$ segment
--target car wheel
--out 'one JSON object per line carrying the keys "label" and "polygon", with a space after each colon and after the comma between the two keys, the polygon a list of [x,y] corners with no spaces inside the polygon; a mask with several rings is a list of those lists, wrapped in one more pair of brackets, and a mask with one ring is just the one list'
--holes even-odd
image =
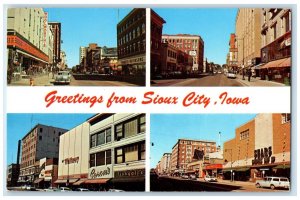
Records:
{"label": "car wheel", "polygon": [[270,187],[273,191],[275,188],[275,186],[274,185],[270,185]]}
{"label": "car wheel", "polygon": [[256,188],[260,188],[260,184],[258,183],[254,186],[256,186]]}

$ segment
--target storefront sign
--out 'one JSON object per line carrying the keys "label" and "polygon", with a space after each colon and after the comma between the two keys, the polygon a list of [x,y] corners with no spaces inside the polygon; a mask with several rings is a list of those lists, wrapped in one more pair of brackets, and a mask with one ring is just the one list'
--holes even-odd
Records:
{"label": "storefront sign", "polygon": [[15,46],[15,47],[25,51],[26,52],[43,60],[46,62],[50,61],[49,60],[48,56],[35,47],[31,45],[31,44],[25,41],[19,37],[15,35],[8,35],[7,38],[7,46]]}
{"label": "storefront sign", "polygon": [[124,59],[120,60],[120,65],[129,65],[134,64],[145,63],[145,56],[140,56],[142,57],[137,57],[128,59]]}
{"label": "storefront sign", "polygon": [[44,40],[42,41],[44,42],[43,45],[45,47],[46,47],[46,43],[47,33],[47,28],[48,14],[46,11],[44,14],[43,29]]}
{"label": "storefront sign", "polygon": [[111,166],[99,166],[101,167],[97,167],[91,168],[89,170],[88,179],[106,178],[112,178],[112,173]]}
{"label": "storefront sign", "polygon": [[275,158],[276,157],[272,156],[272,146],[270,146],[268,147],[262,148],[254,150],[254,159],[252,161],[252,165],[257,165],[273,163],[275,162]]}
{"label": "storefront sign", "polygon": [[61,161],[66,164],[78,163],[79,161],[79,157],[73,157],[75,158],[70,157],[72,158],[67,158]]}
{"label": "storefront sign", "polygon": [[120,177],[136,177],[145,176],[145,169],[134,169],[134,170],[118,171],[117,170],[114,174],[115,178]]}

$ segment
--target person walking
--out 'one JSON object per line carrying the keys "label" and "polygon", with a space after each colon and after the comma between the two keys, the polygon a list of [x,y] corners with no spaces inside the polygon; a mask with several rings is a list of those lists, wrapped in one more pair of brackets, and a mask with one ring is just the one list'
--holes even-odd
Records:
{"label": "person walking", "polygon": [[250,82],[251,76],[252,74],[251,69],[248,69],[248,82]]}

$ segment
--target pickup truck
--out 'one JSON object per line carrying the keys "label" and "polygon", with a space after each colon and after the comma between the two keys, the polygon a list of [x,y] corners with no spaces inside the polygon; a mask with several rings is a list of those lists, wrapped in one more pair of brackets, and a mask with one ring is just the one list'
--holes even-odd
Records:
{"label": "pickup truck", "polygon": [[71,76],[69,71],[59,71],[57,75],[55,77],[54,84],[70,84],[70,82]]}
{"label": "pickup truck", "polygon": [[261,180],[257,180],[255,184],[256,187],[258,188],[263,187],[267,187],[272,189],[273,191],[276,188],[284,188],[289,189],[290,187],[290,183],[288,178],[284,177],[265,177],[265,178]]}

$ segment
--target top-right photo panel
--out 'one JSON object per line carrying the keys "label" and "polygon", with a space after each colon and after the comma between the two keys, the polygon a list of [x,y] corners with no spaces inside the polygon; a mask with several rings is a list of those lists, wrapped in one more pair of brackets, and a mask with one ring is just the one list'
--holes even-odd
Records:
{"label": "top-right photo panel", "polygon": [[272,87],[291,86],[292,46],[292,9],[284,8],[170,8],[153,8],[151,14],[151,86],[255,86]]}

